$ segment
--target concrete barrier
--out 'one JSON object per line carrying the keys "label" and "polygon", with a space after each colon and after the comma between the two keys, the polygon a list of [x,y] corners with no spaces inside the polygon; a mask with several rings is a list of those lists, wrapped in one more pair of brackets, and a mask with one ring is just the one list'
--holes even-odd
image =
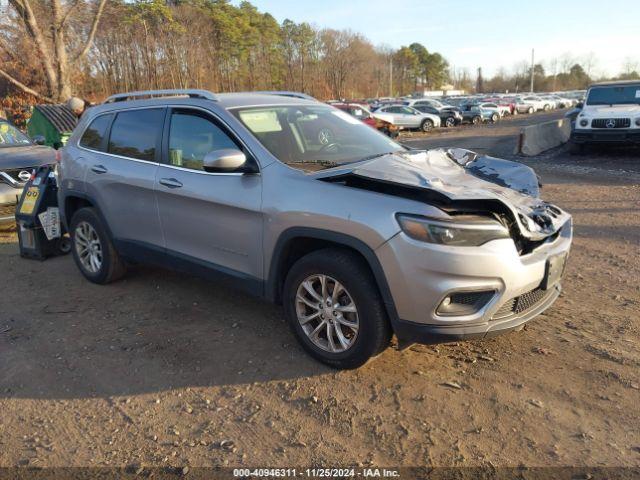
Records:
{"label": "concrete barrier", "polygon": [[515,153],[527,156],[532,156],[537,155],[547,150],[561,145],[569,140],[571,129],[571,123],[569,119],[561,119],[550,121],[525,127],[521,129],[519,140]]}

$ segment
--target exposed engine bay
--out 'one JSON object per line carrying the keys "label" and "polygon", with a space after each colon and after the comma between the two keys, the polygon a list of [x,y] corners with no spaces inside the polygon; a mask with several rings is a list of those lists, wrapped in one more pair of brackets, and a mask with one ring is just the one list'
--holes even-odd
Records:
{"label": "exposed engine bay", "polygon": [[507,227],[521,255],[529,253],[542,244],[554,240],[562,228],[571,219],[570,215],[559,208],[540,199],[540,184],[537,176],[531,168],[516,162],[479,155],[472,151],[460,149],[437,149],[425,151],[412,151],[389,154],[367,161],[323,171],[314,175],[321,180],[390,195],[396,195],[434,205],[453,217],[463,215],[491,217]]}

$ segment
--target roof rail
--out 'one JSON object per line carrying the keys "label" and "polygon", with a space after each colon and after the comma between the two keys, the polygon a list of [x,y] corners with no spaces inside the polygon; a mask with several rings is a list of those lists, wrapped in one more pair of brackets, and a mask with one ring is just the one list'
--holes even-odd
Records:
{"label": "roof rail", "polygon": [[164,89],[162,90],[154,90],[138,91],[116,94],[109,96],[104,103],[111,103],[125,101],[143,97],[159,97],[186,96],[192,98],[197,98],[217,101],[218,97],[208,90],[192,89]]}
{"label": "roof rail", "polygon": [[316,100],[315,98],[307,94],[299,92],[289,91],[257,91],[252,93],[272,95],[284,96],[303,99],[310,100]]}

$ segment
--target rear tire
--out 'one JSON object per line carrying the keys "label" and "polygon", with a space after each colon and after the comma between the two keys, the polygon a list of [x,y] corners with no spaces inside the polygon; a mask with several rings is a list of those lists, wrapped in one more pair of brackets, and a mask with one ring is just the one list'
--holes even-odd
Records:
{"label": "rear tire", "polygon": [[116,250],[99,215],[94,208],[86,207],[78,210],[73,216],[70,223],[70,232],[72,245],[71,249],[75,263],[87,280],[97,284],[106,284],[121,278],[126,272],[126,267]]}
{"label": "rear tire", "polygon": [[528,114],[532,114],[534,113],[534,109],[533,107],[529,107],[529,108],[527,112]]}
{"label": "rear tire", "polygon": [[474,125],[480,125],[478,124],[482,123],[482,118],[479,116],[474,116],[471,123]]}
{"label": "rear tire", "polygon": [[499,119],[499,115],[495,113],[491,115],[491,121],[492,123],[496,123]]}
{"label": "rear tire", "polygon": [[425,119],[421,124],[420,129],[424,132],[428,132],[432,130],[434,126],[434,122],[428,119]]}
{"label": "rear tire", "polygon": [[[283,298],[284,310],[288,323],[304,350],[317,360],[337,369],[351,369],[359,367],[388,347],[392,332],[379,291],[365,262],[353,253],[341,249],[329,248],[312,252],[298,260],[288,272],[283,289]],[[341,300],[332,299],[336,283],[339,283],[344,293]],[[353,305],[356,310],[343,313],[331,310],[343,308],[343,305]],[[336,318],[358,325],[355,332],[344,324],[339,322]],[[350,343],[347,348],[341,342],[338,326],[343,337]],[[322,308],[330,299],[335,304],[326,310]],[[323,293],[320,277],[325,277],[326,289]],[[303,285],[312,286],[313,294]],[[345,303],[345,295],[349,301]],[[329,333],[332,339],[330,344]]]}

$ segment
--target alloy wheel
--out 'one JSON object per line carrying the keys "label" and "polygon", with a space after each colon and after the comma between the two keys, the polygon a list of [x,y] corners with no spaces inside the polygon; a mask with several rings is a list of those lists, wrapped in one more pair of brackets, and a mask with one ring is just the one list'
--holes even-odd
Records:
{"label": "alloy wheel", "polygon": [[299,284],[295,302],[297,319],[306,336],[314,345],[323,350],[332,353],[342,353],[352,347],[357,337],[360,325],[357,308],[351,295],[342,284],[332,277],[321,274],[312,274]]}
{"label": "alloy wheel", "polygon": [[95,229],[88,222],[82,221],[76,227],[74,234],[74,243],[77,255],[83,267],[89,272],[95,274],[101,270],[103,259],[103,254],[102,245]]}

